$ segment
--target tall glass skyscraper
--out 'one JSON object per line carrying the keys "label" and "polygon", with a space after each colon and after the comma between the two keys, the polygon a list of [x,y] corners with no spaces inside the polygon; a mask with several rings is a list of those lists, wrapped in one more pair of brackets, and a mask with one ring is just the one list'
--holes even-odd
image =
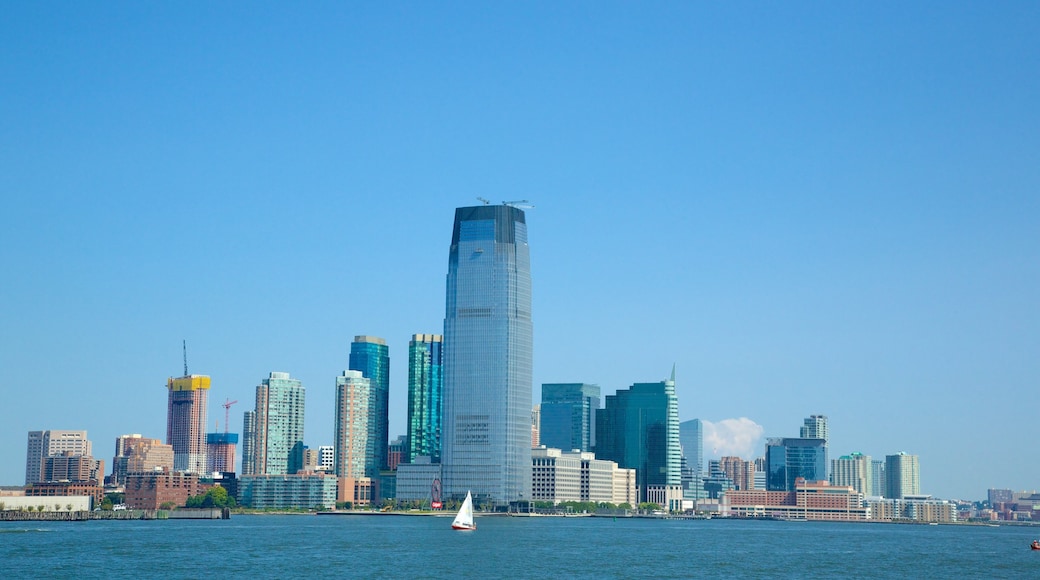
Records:
{"label": "tall glass skyscraper", "polygon": [[542,384],[540,412],[539,442],[543,445],[568,451],[576,449],[587,452],[591,451],[595,443],[595,418],[600,402],[600,389],[598,385],[580,383]]}
{"label": "tall glass skyscraper", "polygon": [[369,409],[370,414],[366,452],[369,457],[366,461],[366,477],[375,478],[379,476],[379,470],[386,468],[388,459],[387,450],[389,437],[388,430],[389,359],[387,343],[384,339],[371,336],[355,336],[349,355],[349,370],[360,371],[363,377],[369,379],[371,387]]}
{"label": "tall glass skyscraper", "polygon": [[795,479],[800,477],[809,482],[827,480],[827,451],[826,440],[821,438],[768,438],[766,445],[767,491],[795,491]]}
{"label": "tall glass skyscraper", "polygon": [[531,478],[532,339],[530,262],[525,215],[521,209],[506,204],[457,208],[449,255],[444,330],[444,422],[442,426],[442,476],[445,496],[459,498],[471,491],[478,503],[488,502],[500,507],[519,500],[530,500]]}
{"label": "tall glass skyscraper", "polygon": [[269,378],[263,380],[256,390],[255,427],[253,431],[253,475],[277,475],[294,474],[303,467],[305,391],[301,381],[290,377],[288,372],[271,372]]}
{"label": "tall glass skyscraper", "polygon": [[673,373],[673,379],[656,383],[637,383],[627,390],[618,390],[616,394],[607,396],[605,408],[597,413],[597,440],[595,451],[598,458],[617,462],[620,467],[636,469],[637,484],[641,501],[655,501],[663,505],[669,505],[662,500],[681,499],[681,457],[677,400]]}
{"label": "tall glass skyscraper", "polygon": [[433,463],[439,463],[441,456],[441,429],[443,405],[443,340],[441,335],[425,334],[414,334],[409,344],[408,403],[407,413],[408,427],[403,462],[410,463],[420,456],[430,457]]}

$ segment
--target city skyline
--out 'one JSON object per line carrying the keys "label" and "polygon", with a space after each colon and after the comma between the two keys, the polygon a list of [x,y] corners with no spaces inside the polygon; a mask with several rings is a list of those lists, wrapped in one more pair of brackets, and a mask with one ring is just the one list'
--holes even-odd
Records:
{"label": "city skyline", "polygon": [[[1027,3],[898,6],[882,4],[786,7],[665,3],[642,9],[609,2],[595,6],[304,7],[291,12],[210,5],[203,17],[177,6],[10,6],[0,27],[7,57],[0,62],[6,216],[0,246],[6,276],[0,303],[0,358],[11,417],[0,425],[0,484],[21,483],[26,432],[47,429],[88,430],[99,443],[129,432],[164,439],[166,377],[182,375],[181,341],[186,338],[189,371],[213,377],[211,401],[240,400],[229,429],[242,433],[241,417],[258,379],[279,368],[307,384],[306,444],[315,447],[333,441],[334,378],[345,369],[352,335],[384,336],[391,350],[390,437],[406,433],[407,341],[412,334],[442,332],[447,242],[443,231],[456,206],[529,199],[534,286],[534,400],[542,383],[577,382],[600,385],[604,397],[676,366],[680,420],[703,419],[705,457],[761,455],[764,436],[792,437],[804,416],[827,415],[832,458],[858,451],[877,459],[904,450],[921,458],[922,491],[945,497],[981,497],[987,488],[1033,489],[1040,480],[1040,465],[1021,459],[1021,445],[1034,437],[1028,421],[1002,418],[991,394],[1033,392],[1040,372],[1039,162],[1037,7]],[[101,387],[72,378],[104,377]]]}

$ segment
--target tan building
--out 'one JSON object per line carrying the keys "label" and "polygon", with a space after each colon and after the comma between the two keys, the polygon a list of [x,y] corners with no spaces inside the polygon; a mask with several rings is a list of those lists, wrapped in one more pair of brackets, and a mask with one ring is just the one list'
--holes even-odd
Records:
{"label": "tan building", "polygon": [[860,453],[854,453],[831,460],[831,471],[830,480],[833,486],[850,486],[865,496],[872,496],[876,494],[872,484],[871,468],[872,464],[871,457]]}
{"label": "tan building", "polygon": [[125,502],[128,507],[135,509],[160,509],[164,503],[171,503],[175,506],[184,506],[189,497],[204,493],[209,486],[200,485],[198,474],[165,471],[163,472],[133,473],[127,475],[127,480],[125,486]]}
{"label": "tan building", "polygon": [[45,431],[30,431],[28,435],[26,459],[26,472],[25,483],[30,484],[42,480],[43,460],[48,457],[69,452],[75,455],[92,455],[92,444],[87,438],[87,431],[55,430],[47,430]]}
{"label": "tan building", "polygon": [[104,468],[103,461],[95,459],[88,455],[74,455],[70,450],[59,455],[47,457],[43,461],[43,469],[41,475],[41,481],[54,482],[86,482],[90,481],[97,482],[103,480]]}
{"label": "tan building", "polygon": [[900,499],[888,499],[875,497],[867,499],[867,504],[871,514],[871,519],[882,521],[910,521],[922,523],[949,523],[957,521],[957,506],[953,503],[946,500],[936,500],[924,495],[920,496],[911,496]]}
{"label": "tan building", "polygon": [[99,504],[104,497],[104,488],[95,481],[89,482],[38,482],[26,487],[25,496],[42,497],[77,496],[87,496],[91,497],[95,504]]}
{"label": "tan building", "polygon": [[636,504],[635,470],[618,468],[616,462],[596,459],[592,452],[564,451],[553,448],[540,447],[532,449],[532,501],[551,501],[555,503],[569,501],[623,503]]}
{"label": "tan building", "polygon": [[735,456],[725,456],[720,458],[719,463],[719,468],[733,483],[736,490],[750,490],[755,489],[754,483],[756,470],[755,461],[747,461]]}

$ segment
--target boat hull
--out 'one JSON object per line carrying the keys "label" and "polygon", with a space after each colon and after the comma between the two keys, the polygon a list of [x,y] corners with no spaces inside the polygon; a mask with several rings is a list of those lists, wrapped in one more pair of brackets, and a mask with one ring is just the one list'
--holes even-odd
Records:
{"label": "boat hull", "polygon": [[452,527],[453,530],[467,531],[471,531],[476,530],[476,526],[475,525],[471,526],[467,526],[455,524],[453,524]]}

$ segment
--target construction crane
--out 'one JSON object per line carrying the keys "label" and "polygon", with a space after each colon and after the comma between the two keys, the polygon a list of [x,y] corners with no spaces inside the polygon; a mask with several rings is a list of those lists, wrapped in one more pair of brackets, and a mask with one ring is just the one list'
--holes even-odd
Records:
{"label": "construction crane", "polygon": [[483,203],[485,205],[490,205],[490,200],[478,196],[476,199],[477,199]]}
{"label": "construction crane", "polygon": [[520,209],[532,209],[536,206],[529,204],[528,200],[518,200],[516,201],[503,201],[502,205],[513,207]]}
{"label": "construction crane", "polygon": [[238,402],[237,400],[233,401],[226,398],[225,402],[221,406],[225,407],[225,434],[227,434],[229,430],[228,428],[229,424],[229,415],[230,407]]}

